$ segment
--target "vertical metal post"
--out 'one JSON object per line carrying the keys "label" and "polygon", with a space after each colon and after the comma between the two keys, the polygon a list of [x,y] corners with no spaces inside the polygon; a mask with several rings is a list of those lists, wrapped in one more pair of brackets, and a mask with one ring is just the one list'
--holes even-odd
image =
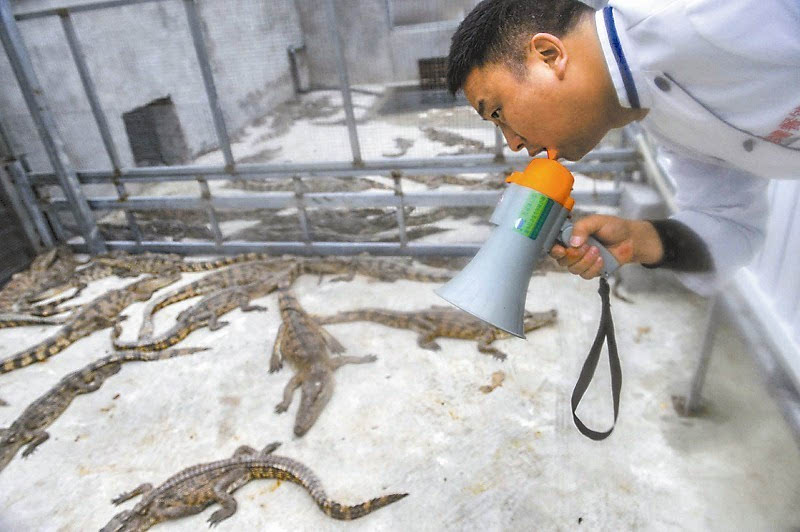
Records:
{"label": "vertical metal post", "polygon": [[681,401],[676,401],[675,407],[680,415],[690,416],[697,412],[701,399],[702,390],[704,385],[713,348],[715,336],[719,326],[721,307],[721,296],[718,294],[714,296],[709,305],[706,329],[698,363],[690,385],[689,394]]}
{"label": "vertical metal post", "polygon": [[[105,115],[103,111],[78,38],[69,12],[65,10],[59,13],[68,44],[78,71],[102,139],[112,166],[114,175],[112,179],[118,198],[123,202],[128,196],[126,188],[118,179],[121,167],[119,156]],[[126,219],[137,243],[141,246],[142,238],[142,233],[133,212],[129,210],[125,210]]]}
{"label": "vertical metal post", "polygon": [[66,242],[69,238],[67,231],[59,217],[57,209],[50,205],[44,206],[44,211],[50,224],[53,229],[53,232],[57,240],[61,242]]}
{"label": "vertical metal post", "polygon": [[0,170],[0,184],[5,192],[5,194],[9,201],[19,220],[26,237],[33,250],[37,253],[42,251],[43,247],[37,232],[32,223],[24,206],[5,169]]}
{"label": "vertical metal post", "polygon": [[26,210],[28,215],[35,225],[44,247],[49,248],[55,246],[55,241],[50,229],[39,207],[23,166],[19,161],[15,160],[6,166],[13,179],[19,193],[20,199]]}
{"label": "vertical metal post", "polygon": [[223,153],[227,171],[232,173],[235,164],[231,149],[230,142],[219,101],[202,32],[202,28],[196,5],[194,0],[184,0],[184,5],[194,46],[201,71],[209,104],[212,114],[219,145]]}
{"label": "vertical metal post", "polygon": [[[25,170],[13,150],[10,139],[4,124],[0,120],[0,160],[4,161],[5,172],[0,172],[0,178],[8,196],[23,226],[25,232],[32,246],[37,253],[42,250],[43,245],[48,248],[53,246],[52,236],[33,197],[33,193],[29,186],[27,191],[29,195],[27,198],[22,188],[22,183],[15,177],[19,174],[25,174]],[[22,182],[28,182],[24,178]]]}
{"label": "vertical metal post", "polygon": [[307,213],[303,196],[304,194],[303,185],[300,176],[292,176],[293,180],[296,204],[298,212],[298,218],[304,242],[310,247],[312,240],[309,231]]}
{"label": "vertical metal post", "polygon": [[206,204],[206,212],[213,232],[216,245],[220,246],[222,245],[223,237],[215,210],[211,202],[211,193],[207,182],[204,178],[198,177],[197,180],[201,190],[201,196]]}
{"label": "vertical metal post", "polygon": [[340,86],[345,113],[346,121],[354,164],[359,165],[363,164],[353,108],[353,106],[346,61],[343,44],[340,33],[336,11],[335,0],[325,0],[328,25],[330,32],[330,37],[334,45],[340,81]]}
{"label": "vertical metal post", "polygon": [[408,240],[406,230],[405,207],[405,202],[402,187],[402,173],[394,170],[391,174],[394,181],[394,192],[397,199],[398,197],[397,216],[400,246],[404,247],[408,244]]}
{"label": "vertical metal post", "polygon": [[504,149],[505,143],[505,139],[499,127],[495,127],[495,161],[501,161],[505,160]]}
{"label": "vertical metal post", "polygon": [[27,105],[59,182],[70,204],[79,227],[91,254],[106,252],[106,246],[97,226],[94,216],[82,191],[75,171],[71,165],[65,150],[63,141],[58,133],[55,121],[44,97],[42,88],[35,74],[34,69],[15,20],[9,0],[0,0],[0,36]]}

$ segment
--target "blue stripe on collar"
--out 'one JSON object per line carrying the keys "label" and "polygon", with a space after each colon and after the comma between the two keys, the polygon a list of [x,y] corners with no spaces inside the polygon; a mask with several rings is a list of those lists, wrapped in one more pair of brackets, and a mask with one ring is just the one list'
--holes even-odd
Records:
{"label": "blue stripe on collar", "polygon": [[641,109],[637,90],[630,70],[624,55],[617,33],[611,7],[608,6],[603,9],[603,13],[610,45],[619,69],[629,102],[634,109]]}

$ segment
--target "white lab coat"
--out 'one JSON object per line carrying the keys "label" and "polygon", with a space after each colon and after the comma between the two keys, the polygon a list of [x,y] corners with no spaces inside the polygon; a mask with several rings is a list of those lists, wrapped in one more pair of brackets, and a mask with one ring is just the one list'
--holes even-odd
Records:
{"label": "white lab coat", "polygon": [[609,4],[610,14],[601,9],[596,15],[597,31],[621,105],[650,109],[642,125],[658,143],[667,171],[677,185],[676,202],[680,209],[672,217],[690,227],[708,246],[717,268],[713,274],[678,274],[685,285],[698,293],[709,294],[753,258],[764,237],[768,212],[766,189],[770,178],[800,179],[800,0],[612,0]]}

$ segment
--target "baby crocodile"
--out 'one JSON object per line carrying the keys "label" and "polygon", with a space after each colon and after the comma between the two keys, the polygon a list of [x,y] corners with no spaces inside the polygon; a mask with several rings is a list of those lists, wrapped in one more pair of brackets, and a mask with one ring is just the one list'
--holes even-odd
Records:
{"label": "baby crocodile", "polygon": [[271,454],[281,444],[275,441],[259,452],[248,446],[240,446],[229,459],[189,467],[171,477],[155,489],[151,484],[143,484],[131,491],[122,494],[111,501],[116,505],[139,495],[143,498],[130,510],[126,510],[114,516],[100,532],[142,532],[161,522],[199,513],[215,502],[223,507],[213,513],[207,521],[213,526],[232,516],[237,511],[237,502],[231,494],[254,479],[270,478],[291,481],[305,488],[322,511],[334,519],[349,520],[358,518],[406,497],[407,493],[385,495],[353,506],[343,505],[328,498],[319,479],[308,467],[290,458]]}
{"label": "baby crocodile", "polygon": [[426,268],[422,269],[414,267],[412,262],[407,260],[377,257],[362,254],[352,257],[324,257],[300,259],[303,273],[324,275],[325,274],[341,274],[333,281],[351,281],[357,273],[385,282],[393,282],[399,279],[403,279],[424,282],[446,282],[452,278],[452,272]]}
{"label": "baby crocodile", "polygon": [[42,362],[55,355],[76,341],[98,330],[112,326],[120,319],[119,314],[128,306],[137,301],[145,301],[151,297],[154,292],[180,279],[180,274],[174,273],[158,277],[147,277],[119,289],[109,291],[84,306],[72,316],[56,334],[33,347],[0,361],[0,375],[38,362]]}
{"label": "baby crocodile", "polygon": [[271,256],[263,253],[249,253],[203,261],[184,261],[180,255],[174,254],[145,253],[137,255],[121,254],[117,256],[106,256],[97,258],[96,261],[102,264],[138,273],[161,273],[165,271],[199,272],[217,269],[226,266],[239,263],[271,258]]}
{"label": "baby crocodile", "polygon": [[289,260],[273,258],[269,260],[262,260],[237,264],[219,271],[208,274],[200,279],[179,288],[156,299],[147,306],[144,312],[144,318],[139,333],[139,338],[152,336],[153,328],[153,315],[169,305],[195,297],[212,293],[222,289],[249,284],[258,281],[279,270],[288,268]]}
{"label": "baby crocodile", "polygon": [[204,326],[208,326],[213,331],[225,326],[228,322],[218,321],[219,317],[239,307],[243,312],[256,311],[265,311],[266,307],[250,305],[251,299],[256,299],[268,295],[277,288],[279,278],[274,274],[264,279],[247,285],[228,287],[208,296],[193,306],[185,310],[178,315],[174,326],[158,338],[130,343],[123,343],[117,341],[121,331],[119,324],[115,325],[112,340],[115,349],[133,349],[149,351],[165,349],[176,344],[188,336],[191,332]]}
{"label": "baby crocodile", "polygon": [[132,351],[118,352],[95,361],[82,368],[63,377],[55,386],[28,406],[23,412],[8,428],[0,429],[0,472],[4,469],[20,448],[27,445],[21,456],[26,457],[33,453],[38,446],[48,439],[49,435],[44,429],[51,425],[68,407],[77,395],[93,392],[100,388],[107,378],[119,372],[123,363],[134,361],[152,361],[187,355],[207,348],[187,348],[164,351],[157,354]]}
{"label": "baby crocodile", "polygon": [[33,325],[45,325],[62,324],[66,321],[64,318],[52,317],[41,317],[33,315],[13,313],[0,313],[0,329],[5,328],[26,326]]}
{"label": "baby crocodile", "polygon": [[281,370],[284,357],[298,370],[285,387],[282,402],[277,405],[275,410],[279,413],[285,412],[290,406],[295,389],[301,387],[301,401],[295,421],[294,432],[299,437],[307,432],[317,419],[333,394],[333,372],[343,365],[373,362],[377,358],[373,355],[359,357],[339,356],[331,359],[327,352],[340,353],[344,351],[343,346],[332,336],[311,319],[288,289],[288,285],[282,285],[278,298],[282,323],[278,331],[270,362],[270,373]]}
{"label": "baby crocodile", "polygon": [[69,248],[65,246],[59,246],[37,256],[27,270],[14,274],[0,292],[0,311],[20,311],[28,299],[41,290],[41,287],[53,283],[58,283],[69,277],[78,264]]}
{"label": "baby crocodile", "polygon": [[[358,321],[371,321],[392,327],[415,330],[419,335],[417,342],[420,347],[432,350],[439,350],[440,346],[434,340],[439,337],[478,340],[478,351],[491,355],[500,360],[504,360],[506,355],[490,345],[495,340],[509,338],[511,335],[484,322],[460,310],[442,306],[433,306],[425,310],[406,312],[375,308],[367,308],[342,312],[330,316],[314,318],[321,324],[327,324]],[[525,332],[547,325],[555,320],[557,313],[555,309],[534,314],[525,310],[524,327]]]}

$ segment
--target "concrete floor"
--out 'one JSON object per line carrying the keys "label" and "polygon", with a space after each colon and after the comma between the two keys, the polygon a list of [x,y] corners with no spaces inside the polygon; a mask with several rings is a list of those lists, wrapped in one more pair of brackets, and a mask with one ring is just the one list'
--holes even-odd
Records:
{"label": "concrete floor", "polygon": [[[741,338],[727,327],[719,334],[706,388],[707,410],[702,418],[677,418],[669,397],[685,391],[702,338],[706,302],[680,290],[635,295],[633,304],[612,300],[624,375],[620,420],[612,437],[598,444],[580,435],[572,423],[569,402],[574,383],[596,330],[600,305],[596,284],[559,272],[532,278],[527,305],[530,310],[558,309],[558,322],[521,340],[511,339],[496,343],[510,357],[503,363],[479,353],[471,341],[441,340],[442,352],[430,352],[417,347],[414,333],[365,322],[328,326],[351,355],[377,354],[374,364],[343,367],[336,375],[336,392],[322,416],[304,438],[294,438],[292,428],[298,401],[282,416],[273,411],[292,372],[267,373],[268,359],[279,322],[275,295],[255,302],[269,307],[265,313],[230,312],[226,329],[194,332],[180,345],[212,347],[210,351],[168,361],[127,364],[95,393],[80,396],[49,429],[51,436],[29,459],[15,458],[0,475],[0,531],[80,531],[100,529],[118,510],[109,499],[144,482],[159,483],[186,466],[227,458],[241,444],[260,448],[275,440],[284,442],[278,453],[302,461],[318,475],[332,498],[351,505],[384,494],[408,491],[409,497],[350,524],[329,520],[299,486],[268,480],[252,482],[237,492],[238,512],[216,530],[631,530],[787,530],[800,528],[800,454],[787,426],[768,394]],[[441,109],[369,120],[365,113],[375,98],[355,94],[363,152],[370,161],[396,151],[395,136],[415,141],[406,157],[432,156],[461,149],[424,141],[421,126],[443,127],[492,147],[495,135],[467,108]],[[377,283],[358,276],[352,283],[333,283],[303,276],[295,286],[301,303],[310,311],[324,314],[368,305],[407,310],[443,303],[428,284],[409,282]],[[109,329],[81,340],[49,361],[0,377],[0,396],[11,404],[0,408],[0,426],[7,426],[34,400],[69,372],[111,352]],[[280,148],[275,161],[347,160],[350,153],[343,128],[297,119],[281,137],[261,128],[249,129],[232,147],[237,158]],[[607,362],[601,361],[595,381],[581,404],[581,416],[592,428],[605,429],[612,416]],[[0,330],[0,357],[8,356],[52,334],[46,326]],[[483,241],[488,227],[475,225],[465,232],[461,222],[437,224],[455,229],[421,241]],[[158,526],[157,530],[203,531],[213,507],[202,514]],[[151,185],[150,194],[197,193],[196,183]],[[81,299],[85,300],[130,281],[113,278],[92,284]],[[130,306],[123,339],[133,338],[145,303]],[[159,313],[157,328],[166,328],[188,301]],[[502,386],[487,394],[479,390],[500,370],[506,375]],[[214,151],[194,162],[211,164],[222,160]],[[327,139],[308,150],[307,138]],[[425,189],[424,185],[405,183],[406,190]],[[186,274],[181,282],[196,280],[200,274]],[[211,183],[216,195],[223,184]]]}
{"label": "concrete floor", "polygon": [[[571,390],[596,329],[599,301],[595,284],[558,272],[532,278],[527,305],[530,310],[558,309],[559,319],[555,325],[531,333],[527,340],[509,339],[496,344],[510,356],[504,363],[478,353],[473,342],[441,339],[441,353],[417,348],[414,333],[366,323],[327,326],[352,355],[377,354],[375,364],[342,367],[336,374],[336,392],[322,416],[303,439],[291,434],[297,399],[283,416],[272,412],[291,371],[267,374],[267,362],[279,321],[275,295],[256,302],[270,307],[266,313],[229,313],[229,326],[215,332],[200,329],[181,345],[213,347],[207,352],[167,361],[128,364],[96,393],[80,396],[49,429],[51,436],[29,459],[15,458],[0,475],[0,530],[96,531],[118,511],[109,499],[144,482],[159,483],[186,466],[228,457],[239,444],[261,447],[274,440],[284,442],[278,453],[300,460],[317,473],[332,498],[350,504],[393,492],[409,492],[409,497],[353,523],[335,522],[321,513],[301,487],[269,480],[254,481],[237,492],[238,512],[216,528],[224,530],[790,530],[800,525],[800,453],[737,333],[727,328],[719,334],[706,390],[707,414],[686,420],[675,415],[669,396],[684,390],[702,335],[704,300],[680,291],[635,295],[635,304],[612,300],[624,375],[620,420],[612,437],[598,444],[581,436],[572,424],[569,405]],[[441,303],[431,285],[411,282],[379,283],[359,277],[347,284],[302,277],[295,288],[307,311],[322,313],[373,305],[408,310]],[[111,351],[108,329],[85,338],[50,360],[1,377],[0,394],[11,406],[0,408],[0,426],[7,426],[32,401],[64,375]],[[608,369],[601,361],[596,379],[581,406],[581,415],[593,428],[604,429],[611,418]],[[0,356],[4,357],[49,335],[48,327],[0,330]],[[202,514],[159,525],[158,530],[203,531],[213,507]],[[123,339],[137,332],[143,303],[130,306]],[[84,299],[129,281],[110,279],[92,284]],[[479,390],[497,370],[506,373],[502,386],[487,394]],[[185,303],[160,313],[157,328],[165,328]],[[199,277],[185,274],[183,283]]]}

